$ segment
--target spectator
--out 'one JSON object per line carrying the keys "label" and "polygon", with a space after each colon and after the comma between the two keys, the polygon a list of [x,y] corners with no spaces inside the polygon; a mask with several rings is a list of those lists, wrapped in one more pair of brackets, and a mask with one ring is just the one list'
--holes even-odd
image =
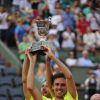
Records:
{"label": "spectator", "polygon": [[87,4],[87,0],[80,0],[81,7],[82,6],[83,6]]}
{"label": "spectator", "polygon": [[78,66],[82,66],[87,67],[94,66],[93,62],[88,58],[88,51],[86,50],[85,49],[82,53],[82,57],[78,58],[77,66],[78,64]]}
{"label": "spectator", "polygon": [[25,52],[26,48],[30,47],[31,44],[28,39],[27,34],[24,34],[23,37],[23,41],[18,44],[18,50],[20,61],[22,61],[22,63],[25,57]]}
{"label": "spectator", "polygon": [[[53,27],[49,30],[48,35],[48,39],[51,43],[51,45],[54,49],[54,53],[57,58],[59,57],[59,54],[57,50],[58,49],[60,48],[60,45],[58,41],[57,35],[57,31],[54,27],[56,26],[54,24]],[[55,63],[52,59],[51,62],[51,63],[53,67]]]}
{"label": "spectator", "polygon": [[79,12],[81,11],[81,7],[80,9],[78,0],[77,0],[73,1],[73,3],[71,9],[74,14],[75,22],[77,21]]}
{"label": "spectator", "polygon": [[30,4],[29,0],[22,0],[18,3],[20,3],[19,6],[20,10],[24,9],[28,9],[29,8],[30,10],[31,6],[31,2]]}
{"label": "spectator", "polygon": [[[96,42],[96,37],[94,31],[93,33],[90,27],[87,27],[87,31],[83,36],[83,42],[86,49],[89,50],[93,51],[94,49],[95,51],[95,47],[96,45],[95,46]],[[93,50],[91,50],[91,49],[92,49]]]}
{"label": "spectator", "polygon": [[96,37],[96,47],[99,48],[100,48],[100,25],[99,28],[97,32],[95,33]]}
{"label": "spectator", "polygon": [[89,23],[86,19],[83,13],[81,11],[79,14],[79,18],[76,23],[76,27],[78,35],[82,37],[83,37],[83,36],[86,32],[87,27],[89,27]]}
{"label": "spectator", "polygon": [[45,19],[51,16],[51,14],[49,10],[48,5],[45,5],[45,6],[41,13],[42,18]]}
{"label": "spectator", "polygon": [[17,21],[17,25],[15,29],[15,35],[16,45],[18,46],[19,43],[23,41],[22,40],[23,35],[27,33],[27,35],[30,29],[30,26],[28,24],[24,23],[24,19],[23,18],[19,18]]}
{"label": "spectator", "polygon": [[98,63],[97,68],[96,70],[89,70],[90,75],[92,73],[96,74],[96,76],[99,80],[100,78],[100,63],[99,65]]}
{"label": "spectator", "polygon": [[71,9],[73,10],[71,11],[75,13],[73,14],[78,14],[80,11],[81,10],[78,4],[79,4],[78,0],[75,0],[72,5]]}
{"label": "spectator", "polygon": [[93,1],[88,0],[86,4],[82,9],[82,11],[86,17],[90,12],[91,14],[91,10],[93,7]]}
{"label": "spectator", "polygon": [[71,50],[69,53],[68,59],[67,57],[65,61],[65,62],[69,67],[74,66],[76,66],[77,62],[77,59],[75,59],[74,54]]}
{"label": "spectator", "polygon": [[65,49],[67,48],[72,49],[75,47],[74,41],[75,39],[75,33],[73,32],[72,31],[70,26],[67,26],[65,31],[63,32],[62,37],[63,38],[61,47]]}
{"label": "spectator", "polygon": [[83,84],[86,92],[85,97],[86,100],[90,100],[90,97],[97,92],[99,83],[96,77],[96,74],[92,74],[94,73],[88,75],[90,76],[85,80],[84,84]]}
{"label": "spectator", "polygon": [[55,29],[50,29],[48,33],[48,39],[51,43],[52,45],[55,49],[60,48],[60,45],[57,38],[57,30]]}
{"label": "spectator", "polygon": [[0,6],[0,39],[4,42],[6,43],[7,41],[6,42],[8,32],[7,34],[8,27],[8,24],[6,19],[8,15],[8,14],[7,10],[5,6]]}
{"label": "spectator", "polygon": [[69,5],[67,5],[66,8],[65,12],[63,14],[63,20],[64,28],[67,28],[65,27],[70,26],[70,27],[73,31],[75,27],[75,23],[74,14],[71,10],[71,6]]}
{"label": "spectator", "polygon": [[46,2],[49,8],[51,14],[54,15],[55,14],[55,10],[56,0],[46,0]]}
{"label": "spectator", "polygon": [[12,5],[12,12],[14,12],[18,10],[19,10],[20,2],[20,0],[13,0],[12,3],[13,7]]}
{"label": "spectator", "polygon": [[20,11],[16,11],[13,13],[12,14],[14,18],[14,22],[16,23],[20,17]]}
{"label": "spectator", "polygon": [[56,24],[57,34],[58,32],[58,39],[61,47],[62,39],[62,33],[64,30],[63,19],[62,15],[63,9],[62,11],[61,6],[56,6],[55,9],[55,15],[51,17],[51,22],[54,24]]}
{"label": "spectator", "polygon": [[7,36],[6,43],[7,41],[7,46],[14,47],[15,47],[16,44],[14,34],[15,29],[16,25],[14,21],[14,16],[12,15],[8,15],[7,18],[8,25]]}
{"label": "spectator", "polygon": [[39,16],[40,15],[38,7],[39,3],[39,0],[31,0],[31,6],[33,10],[33,17],[35,18]]}
{"label": "spectator", "polygon": [[100,20],[99,17],[100,19],[100,14],[97,13],[96,10],[92,9],[92,11],[88,14],[86,18],[88,19],[86,20],[90,23],[90,27],[94,33],[95,32],[98,30],[100,24]]}

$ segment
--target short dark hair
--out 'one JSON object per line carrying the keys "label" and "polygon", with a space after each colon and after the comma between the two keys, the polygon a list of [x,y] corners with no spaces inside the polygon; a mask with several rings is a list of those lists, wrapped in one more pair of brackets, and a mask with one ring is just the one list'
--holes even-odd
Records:
{"label": "short dark hair", "polygon": [[63,73],[61,72],[56,72],[52,77],[52,86],[53,84],[55,80],[55,79],[60,78],[64,78],[65,80],[65,77]]}

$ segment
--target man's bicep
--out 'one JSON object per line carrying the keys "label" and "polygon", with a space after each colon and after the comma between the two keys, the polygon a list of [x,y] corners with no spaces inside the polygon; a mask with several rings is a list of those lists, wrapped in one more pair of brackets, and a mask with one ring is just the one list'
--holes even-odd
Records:
{"label": "man's bicep", "polygon": [[54,98],[54,93],[52,88],[49,88],[49,92],[52,98],[53,96]]}
{"label": "man's bicep", "polygon": [[28,90],[26,86],[26,83],[23,83],[23,91],[25,98],[25,100],[30,100],[31,95]]}
{"label": "man's bicep", "polygon": [[67,88],[73,98],[76,98],[76,94],[77,92],[74,80],[71,78],[72,79],[68,79],[66,80]]}

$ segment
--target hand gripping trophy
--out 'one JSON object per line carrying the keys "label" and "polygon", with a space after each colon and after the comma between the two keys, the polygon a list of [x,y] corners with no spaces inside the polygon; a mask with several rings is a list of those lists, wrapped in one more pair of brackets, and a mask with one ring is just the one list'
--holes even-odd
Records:
{"label": "hand gripping trophy", "polygon": [[32,44],[32,48],[30,52],[34,54],[35,53],[39,53],[41,55],[45,55],[44,51],[45,51],[43,47],[41,46],[46,45],[51,46],[51,45],[50,41],[47,40],[47,36],[49,27],[51,23],[50,20],[50,18],[44,20],[38,19],[40,20],[35,20],[34,25],[35,23],[35,31],[36,29],[40,38],[38,39],[40,40]]}

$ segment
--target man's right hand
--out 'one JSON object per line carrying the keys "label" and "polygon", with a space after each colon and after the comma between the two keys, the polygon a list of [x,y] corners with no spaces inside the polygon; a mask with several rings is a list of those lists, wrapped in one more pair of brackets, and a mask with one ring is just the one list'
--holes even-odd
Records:
{"label": "man's right hand", "polygon": [[25,52],[25,53],[29,59],[29,61],[32,61],[36,62],[37,54],[34,54],[34,55],[30,53],[30,51],[32,47],[30,47],[26,49]]}
{"label": "man's right hand", "polygon": [[50,58],[52,58],[54,56],[53,49],[48,46],[44,45],[45,46],[41,46],[44,48],[46,55]]}

